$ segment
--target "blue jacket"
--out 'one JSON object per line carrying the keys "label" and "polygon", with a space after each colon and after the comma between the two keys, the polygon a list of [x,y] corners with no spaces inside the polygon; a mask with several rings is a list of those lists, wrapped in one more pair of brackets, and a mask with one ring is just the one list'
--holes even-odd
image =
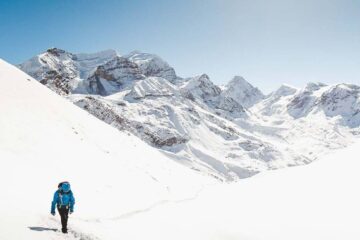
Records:
{"label": "blue jacket", "polygon": [[55,212],[55,207],[58,206],[58,207],[63,206],[68,206],[71,212],[73,212],[74,209],[75,199],[73,195],[72,191],[65,193],[60,190],[57,190],[54,195],[51,207],[51,211],[52,213]]}

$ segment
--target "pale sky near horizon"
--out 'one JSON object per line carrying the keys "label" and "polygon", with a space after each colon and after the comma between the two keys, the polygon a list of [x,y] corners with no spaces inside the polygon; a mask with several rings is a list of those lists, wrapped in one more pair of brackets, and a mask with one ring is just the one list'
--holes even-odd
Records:
{"label": "pale sky near horizon", "polygon": [[1,0],[0,5],[0,57],[13,64],[17,64],[54,46],[73,52],[92,52],[108,49],[115,49],[122,55],[134,50],[158,54],[174,67],[179,76],[186,77],[207,73],[216,84],[225,84],[235,75],[241,75],[251,83],[267,93],[285,83],[300,87],[311,81],[318,81],[331,84],[341,82],[360,84],[360,0],[180,0],[127,0],[32,0]]}

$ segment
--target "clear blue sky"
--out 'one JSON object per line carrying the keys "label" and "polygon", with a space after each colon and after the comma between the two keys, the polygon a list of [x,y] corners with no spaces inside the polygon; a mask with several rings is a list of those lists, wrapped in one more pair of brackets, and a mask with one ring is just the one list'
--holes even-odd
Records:
{"label": "clear blue sky", "polygon": [[321,81],[327,83],[346,82],[360,84],[360,0],[354,0],[133,0],[7,0],[0,0],[0,57],[12,63],[19,63],[51,47],[57,47],[73,52],[91,52],[112,48],[123,54],[136,50],[158,54],[171,64],[180,76],[190,76],[206,73],[218,84],[224,84],[234,75],[242,75],[254,85],[266,92],[277,88],[282,82],[302,87],[308,81]]}

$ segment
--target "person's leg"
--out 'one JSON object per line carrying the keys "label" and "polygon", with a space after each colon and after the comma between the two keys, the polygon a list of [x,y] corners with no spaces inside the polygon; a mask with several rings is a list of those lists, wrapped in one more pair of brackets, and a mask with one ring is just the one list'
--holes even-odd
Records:
{"label": "person's leg", "polygon": [[67,232],[67,228],[68,218],[69,212],[69,208],[64,208],[64,218],[65,232]]}
{"label": "person's leg", "polygon": [[63,208],[58,207],[58,211],[61,218],[62,230],[63,233],[66,233],[67,231],[67,219],[66,210],[67,209]]}

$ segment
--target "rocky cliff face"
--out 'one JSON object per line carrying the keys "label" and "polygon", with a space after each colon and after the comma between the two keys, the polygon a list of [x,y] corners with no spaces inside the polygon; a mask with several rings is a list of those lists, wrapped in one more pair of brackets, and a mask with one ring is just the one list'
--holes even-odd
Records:
{"label": "rocky cliff face", "polygon": [[117,55],[115,52],[110,50],[93,54],[73,54],[57,48],[51,48],[45,52],[19,65],[19,68],[44,84],[54,91],[61,95],[67,95],[71,93],[86,93],[83,81],[94,69],[96,67],[107,62]]}
{"label": "rocky cliff face", "polygon": [[125,58],[117,56],[108,62],[103,65],[98,66],[93,74],[86,80],[88,85],[88,93],[93,94],[104,95],[102,96],[110,95],[114,93],[119,92],[133,85],[134,82],[145,78],[137,64],[134,63]]}

